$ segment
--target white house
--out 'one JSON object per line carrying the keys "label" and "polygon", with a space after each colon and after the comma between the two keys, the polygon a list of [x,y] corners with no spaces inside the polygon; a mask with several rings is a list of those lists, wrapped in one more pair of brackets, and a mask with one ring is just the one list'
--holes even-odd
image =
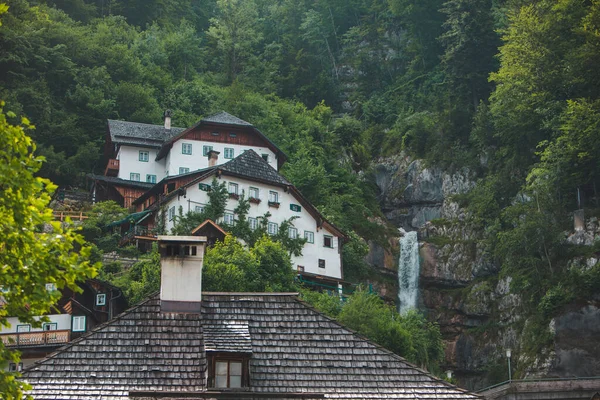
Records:
{"label": "white house", "polygon": [[[227,201],[225,214],[222,221],[216,221],[226,227],[233,224],[236,217],[234,211],[242,194],[250,200],[250,209],[248,213],[248,220],[252,229],[257,229],[259,218],[267,213],[271,214],[267,228],[268,234],[276,234],[282,221],[292,219],[293,227],[289,228],[288,235],[293,238],[299,237],[308,239],[300,257],[292,257],[293,264],[300,272],[342,279],[341,252],[344,234],[323,218],[320,214],[298,191],[295,187],[269,165],[252,149],[224,164],[220,164],[187,175],[166,179],[164,183],[168,192],[162,199],[152,198],[152,190],[133,203],[151,207],[160,203],[160,207],[166,211],[165,225],[167,232],[173,228],[176,216],[181,212],[185,214],[192,211],[201,212],[208,203],[208,192],[215,176],[221,182],[225,182],[230,196]],[[165,193],[160,187],[155,192]],[[182,184],[178,185],[174,184],[183,180]],[[170,183],[172,190],[167,189]]]}
{"label": "white house", "polygon": [[[236,220],[234,210],[242,193],[252,201],[248,217],[251,227],[256,227],[260,216],[270,213],[268,232],[275,235],[283,221],[294,217],[288,235],[308,239],[300,257],[292,257],[293,264],[302,274],[329,278],[335,282],[343,279],[341,251],[345,235],[328,221],[302,196],[300,192],[277,171],[287,158],[284,153],[251,124],[224,112],[203,119],[188,129],[170,128],[170,117],[165,112],[165,125],[161,126],[109,120],[106,153],[109,159],[105,176],[94,176],[96,199],[115,199],[127,207],[135,207],[138,212],[152,209],[155,220],[160,209],[167,209],[166,230],[170,231],[179,212],[202,211],[208,201],[208,192],[214,176],[226,184],[231,195],[227,202],[225,215],[222,221],[215,221],[225,228]],[[151,227],[155,225],[153,218],[146,218],[144,224]]]}

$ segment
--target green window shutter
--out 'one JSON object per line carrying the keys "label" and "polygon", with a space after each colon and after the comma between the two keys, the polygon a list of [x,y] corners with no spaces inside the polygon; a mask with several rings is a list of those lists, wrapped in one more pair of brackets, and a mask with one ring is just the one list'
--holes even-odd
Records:
{"label": "green window shutter", "polygon": [[300,206],[296,204],[290,204],[290,210],[293,211],[297,212],[301,212],[301,206]]}

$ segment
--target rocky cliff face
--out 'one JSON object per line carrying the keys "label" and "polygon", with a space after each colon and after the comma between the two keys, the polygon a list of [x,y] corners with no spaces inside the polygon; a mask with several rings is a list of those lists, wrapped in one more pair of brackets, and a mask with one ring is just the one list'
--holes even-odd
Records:
{"label": "rocky cliff face", "polygon": [[[403,155],[379,160],[375,167],[375,175],[381,207],[388,221],[399,228],[399,236],[405,231],[419,231],[421,265],[419,307],[440,325],[446,345],[446,357],[444,369],[452,370],[460,385],[472,389],[477,389],[509,379],[505,349],[512,348],[513,373],[522,378],[530,376],[592,376],[600,374],[600,305],[597,298],[585,304],[575,304],[551,322],[550,331],[553,336],[541,352],[533,354],[523,349],[523,335],[528,335],[531,322],[526,316],[532,314],[523,309],[523,302],[518,293],[512,293],[510,289],[511,277],[498,277],[499,269],[487,252],[480,238],[481,234],[468,225],[468,214],[452,197],[470,190],[475,184],[468,170],[464,169],[451,174]],[[398,238],[390,237],[390,244],[386,249],[374,243],[370,244],[371,251],[367,260],[376,269],[397,272]],[[588,245],[600,237],[600,224],[595,220],[589,220],[585,230],[576,232],[568,240]],[[597,259],[575,260],[578,269],[596,265]],[[384,290],[387,298],[392,298],[394,289],[388,286]],[[577,337],[589,339],[583,343]]]}

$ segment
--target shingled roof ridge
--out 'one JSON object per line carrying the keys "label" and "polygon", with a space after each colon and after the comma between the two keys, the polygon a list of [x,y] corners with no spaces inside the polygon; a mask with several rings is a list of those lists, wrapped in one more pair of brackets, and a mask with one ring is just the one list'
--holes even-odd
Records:
{"label": "shingled roof ridge", "polygon": [[253,126],[252,124],[246,121],[223,110],[220,111],[203,118],[202,118],[200,122],[207,122],[227,124],[232,124],[248,126]]}
{"label": "shingled roof ridge", "polygon": [[122,312],[113,318],[95,327],[89,331],[75,339],[60,347],[50,354],[41,359],[36,361],[28,367],[24,368],[22,372],[25,372],[33,370],[43,363],[53,358],[60,353],[74,346],[88,337],[106,327],[120,320],[127,315],[133,312],[137,309],[145,305],[149,302],[155,300],[160,292],[157,291],[150,294],[146,299]]}
{"label": "shingled roof ridge", "polygon": [[[142,125],[150,127],[164,128],[164,126],[159,124],[153,124],[140,122],[121,120],[111,119],[107,119],[108,122],[112,122],[123,123],[131,124]],[[176,127],[172,126],[171,129],[175,128],[176,129],[186,129],[181,127]]]}
{"label": "shingled roof ridge", "polygon": [[394,358],[395,358],[404,363],[409,367],[429,377],[434,381],[441,383],[448,387],[471,394],[468,390],[461,388],[433,375],[433,374],[410,362],[403,357],[382,346],[356,331],[342,324],[335,319],[325,314],[297,296],[296,296],[295,300],[341,328],[348,331],[375,347],[379,350]]}

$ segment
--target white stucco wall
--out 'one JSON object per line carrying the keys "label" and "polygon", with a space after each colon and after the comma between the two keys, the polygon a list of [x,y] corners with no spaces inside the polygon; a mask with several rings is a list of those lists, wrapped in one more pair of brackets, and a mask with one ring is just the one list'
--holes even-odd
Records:
{"label": "white stucco wall", "polygon": [[[71,330],[71,315],[67,314],[54,314],[47,316],[51,323],[57,323],[57,330]],[[17,332],[17,326],[26,324],[19,322],[18,318],[14,317],[8,317],[7,320],[11,327],[0,327],[0,334],[15,333]],[[43,331],[42,327],[38,328],[31,327],[29,332],[39,332]]]}
{"label": "white stucco wall", "polygon": [[[157,179],[156,182],[158,182],[165,177],[166,170],[165,165],[165,160],[155,161],[158,149],[130,146],[122,144],[117,155],[117,159],[120,161],[118,178],[130,180],[130,173],[140,173],[140,182],[146,182],[146,176],[149,174],[156,175]],[[139,160],[139,151],[148,151],[149,153],[148,161],[146,162]]]}
{"label": "white stucco wall", "polygon": [[[231,160],[225,158],[225,147],[234,149],[233,158],[237,157],[245,150],[253,149],[258,155],[268,154],[268,161],[271,166],[277,170],[277,160],[274,153],[268,148],[264,147],[245,146],[233,144],[202,141],[198,141],[181,139],[174,142],[173,146],[168,155],[167,168],[169,176],[179,175],[179,167],[189,168],[190,172],[208,167],[208,157],[203,154],[203,146],[212,146],[213,150],[220,152],[218,157],[217,164],[222,164]],[[182,153],[184,143],[192,145],[192,155]]]}
{"label": "white stucco wall", "polygon": [[[336,278],[341,278],[341,259],[339,251],[339,239],[324,229],[318,229],[316,221],[302,205],[300,213],[290,210],[290,204],[301,205],[290,193],[285,193],[282,188],[277,187],[242,179],[223,176],[220,181],[237,183],[240,195],[243,189],[247,199],[250,186],[259,188],[260,205],[251,203],[248,217],[256,218],[263,215],[267,212],[271,213],[270,222],[275,222],[279,226],[281,222],[294,216],[299,217],[293,221],[294,227],[298,229],[298,237],[304,237],[304,231],[310,231],[314,233],[314,243],[306,243],[303,249],[301,257],[292,257],[293,267],[303,266],[305,272]],[[207,192],[200,190],[199,184],[187,188],[186,197],[175,197],[166,204],[167,215],[166,220],[167,233],[174,226],[173,221],[168,219],[168,209],[175,206],[175,214],[178,215],[180,206],[184,214],[195,210],[195,206],[205,206],[208,201]],[[268,206],[269,194],[271,190],[276,191],[279,197],[280,207],[274,208]],[[228,199],[226,207],[226,213],[233,213],[238,201],[234,199]],[[333,248],[324,247],[324,235],[332,236]],[[211,185],[213,177],[208,177],[202,183]],[[325,268],[319,268],[319,259],[325,260]]]}

